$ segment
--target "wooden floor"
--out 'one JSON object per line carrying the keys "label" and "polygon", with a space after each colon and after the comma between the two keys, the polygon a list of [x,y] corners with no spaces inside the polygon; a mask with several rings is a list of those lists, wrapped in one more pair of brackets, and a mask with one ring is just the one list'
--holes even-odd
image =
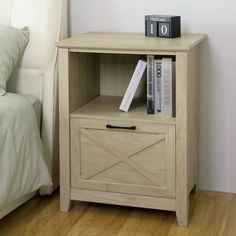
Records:
{"label": "wooden floor", "polygon": [[124,207],[98,204],[76,203],[69,213],[59,213],[59,194],[57,193],[49,197],[36,197],[16,210],[12,213],[0,221],[0,236],[35,236],[39,235],[46,236],[62,236],[66,235],[71,236],[81,235],[86,236],[209,236],[236,236],[236,194],[222,193],[201,191],[198,195],[191,195],[190,214],[190,223],[188,228],[182,228],[177,225],[175,214],[171,212]]}

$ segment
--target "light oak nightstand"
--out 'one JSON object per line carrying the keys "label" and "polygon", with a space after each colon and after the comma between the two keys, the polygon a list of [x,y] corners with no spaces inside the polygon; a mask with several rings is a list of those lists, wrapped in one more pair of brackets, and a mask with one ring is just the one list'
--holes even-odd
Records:
{"label": "light oak nightstand", "polygon": [[[69,210],[71,200],[77,200],[176,211],[178,222],[180,226],[187,226],[189,211],[189,195],[192,190],[196,190],[197,178],[198,138],[198,88],[199,44],[207,36],[198,34],[194,35],[184,35],[180,38],[173,39],[153,38],[146,37],[142,34],[124,33],[88,33],[76,38],[70,38],[57,43],[59,49],[59,95],[60,117],[60,171],[61,211],[65,212]],[[157,115],[148,115],[145,101],[137,98],[146,96],[146,82],[144,78],[136,94],[136,100],[128,113],[119,111],[119,106],[135,67],[139,58],[146,58],[147,55],[174,56],[176,63],[176,117],[161,117]]]}

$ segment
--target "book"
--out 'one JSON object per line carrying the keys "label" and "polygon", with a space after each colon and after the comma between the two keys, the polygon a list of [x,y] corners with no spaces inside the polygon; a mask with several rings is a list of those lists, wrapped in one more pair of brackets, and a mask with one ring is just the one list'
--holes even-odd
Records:
{"label": "book", "polygon": [[147,114],[154,114],[155,112],[155,106],[154,87],[155,87],[154,82],[154,56],[152,55],[148,55],[147,58]]}
{"label": "book", "polygon": [[173,114],[173,71],[172,59],[170,58],[162,58],[162,72],[161,91],[161,114],[167,116],[172,116]]}
{"label": "book", "polygon": [[141,60],[139,60],[132,76],[129,84],[127,88],[124,96],[120,105],[119,109],[123,111],[128,112],[130,106],[134,96],[139,84],[144,72],[146,68],[147,64],[145,61]]}
{"label": "book", "polygon": [[172,61],[172,116],[175,117],[176,115],[176,61]]}
{"label": "book", "polygon": [[155,82],[154,85],[155,85],[154,92],[155,101],[154,104],[155,110],[154,114],[162,112],[161,111],[161,88],[162,72],[162,60],[160,59],[156,59],[154,62],[155,79],[154,77]]}

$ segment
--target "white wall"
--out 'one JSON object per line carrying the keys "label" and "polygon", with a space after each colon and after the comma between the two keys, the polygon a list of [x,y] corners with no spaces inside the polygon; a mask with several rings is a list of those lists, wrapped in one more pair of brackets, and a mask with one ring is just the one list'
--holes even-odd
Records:
{"label": "white wall", "polygon": [[103,31],[144,32],[144,15],[149,14],[168,14],[181,15],[182,19],[182,31],[192,33],[208,33],[208,40],[203,43],[201,49],[200,96],[200,171],[199,175],[200,183],[200,187],[204,189],[231,192],[236,192],[236,58],[236,2],[233,0],[221,1],[223,0],[179,0],[177,1],[169,0],[84,0],[70,0],[70,5],[71,35],[77,35],[89,31]]}

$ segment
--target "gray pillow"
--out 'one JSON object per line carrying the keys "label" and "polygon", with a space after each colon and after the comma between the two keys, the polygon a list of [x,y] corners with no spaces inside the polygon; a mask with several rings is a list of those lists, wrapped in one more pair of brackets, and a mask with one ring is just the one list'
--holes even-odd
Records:
{"label": "gray pillow", "polygon": [[0,95],[4,95],[6,92],[6,84],[12,73],[25,48],[26,47],[29,40],[29,31],[28,27],[26,27],[22,29],[17,29],[10,26],[2,25],[0,23]]}

